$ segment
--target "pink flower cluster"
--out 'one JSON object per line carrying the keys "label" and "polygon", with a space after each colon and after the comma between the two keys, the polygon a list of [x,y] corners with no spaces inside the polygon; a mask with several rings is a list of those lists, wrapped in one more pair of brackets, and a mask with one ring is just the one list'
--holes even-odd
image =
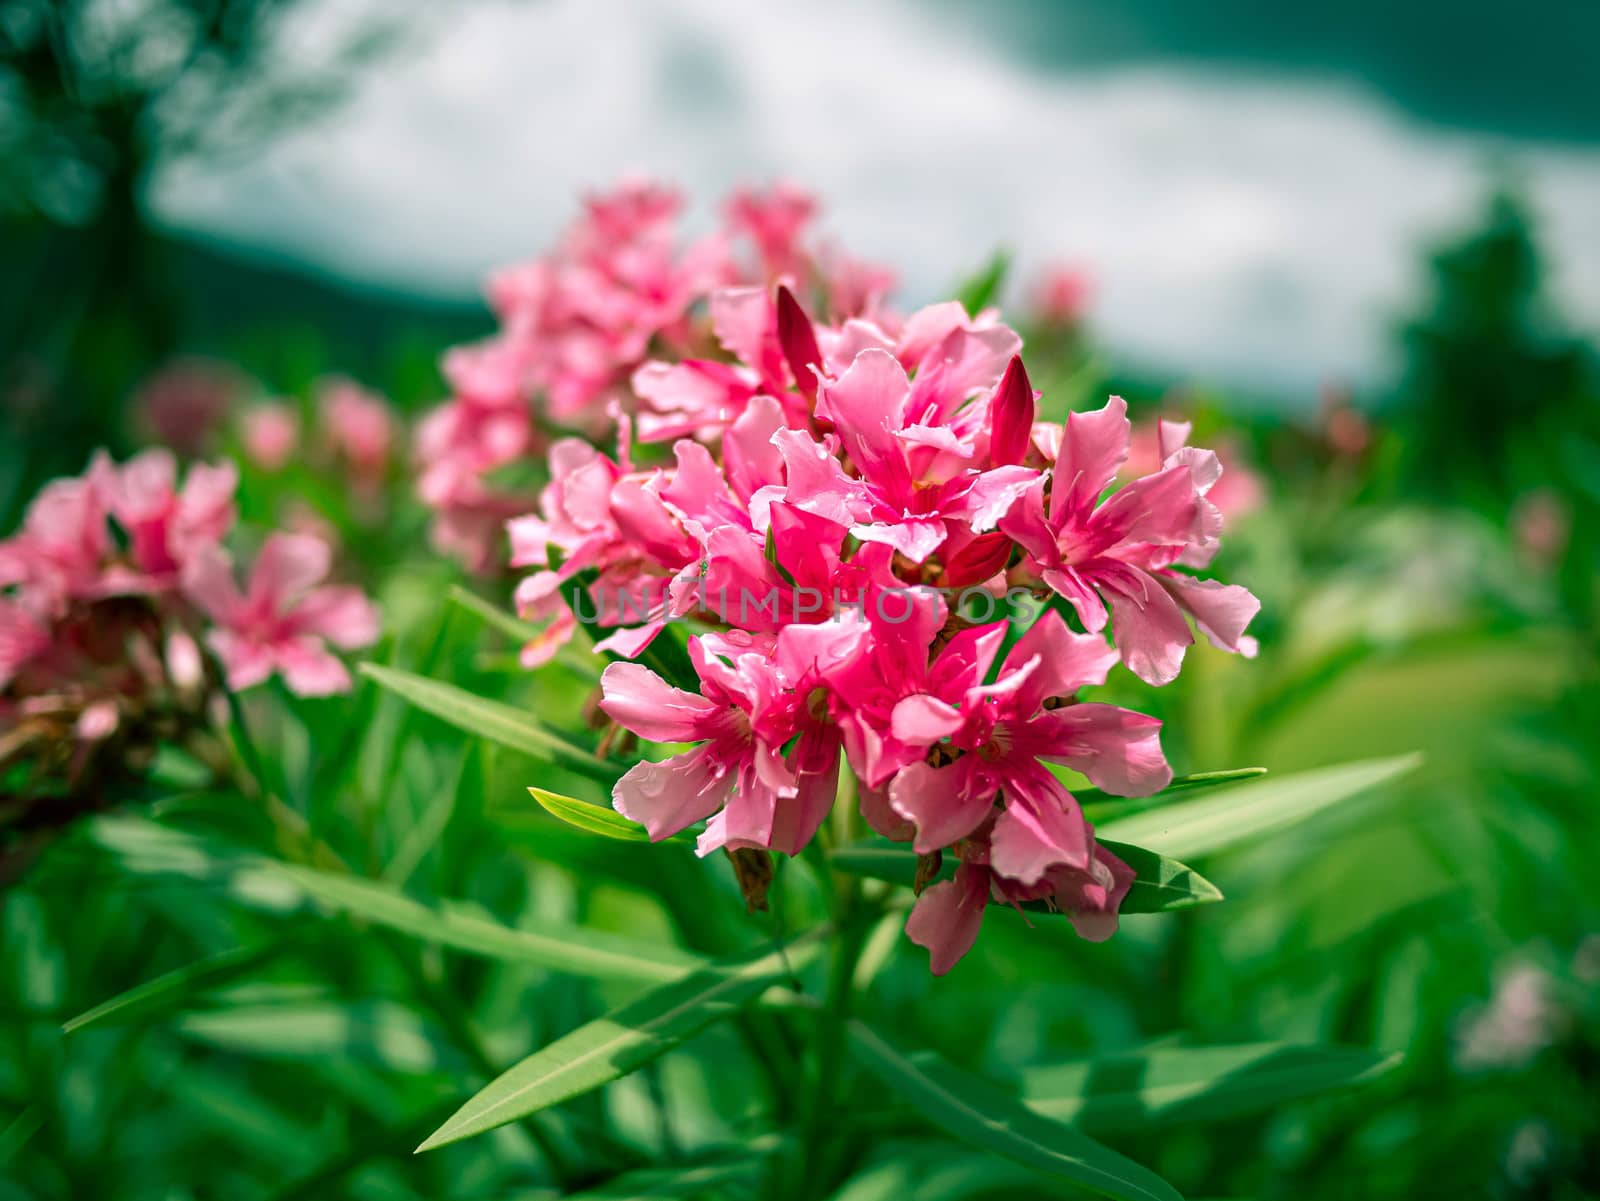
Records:
{"label": "pink flower cluster", "polygon": [[[572,438],[556,441],[538,511],[509,522],[514,563],[535,568],[517,591],[522,614],[550,623],[525,658],[539,663],[584,622],[613,628],[600,647],[634,660],[677,619],[701,623],[687,647],[694,677],[666,680],[639,662],[615,662],[603,673],[603,711],[648,741],[697,744],[672,758],[635,765],[614,788],[615,806],[659,839],[704,821],[699,850],[764,848],[794,855],[811,839],[834,803],[842,762],[858,781],[861,815],[878,832],[930,858],[953,850],[960,868],[922,892],[907,928],[943,973],[972,946],[986,903],[1046,902],[1068,913],[1086,938],[1109,936],[1133,872],[1097,843],[1078,803],[1048,764],[1069,767],[1113,795],[1148,795],[1170,780],[1155,718],[1078,698],[1120,661],[1152,685],[1174,679],[1197,629],[1223,650],[1254,652],[1245,630],[1259,605],[1246,589],[1195,576],[1216,553],[1222,518],[1210,496],[1222,474],[1215,454],[1173,442],[1154,469],[1114,488],[1133,435],[1121,398],[1057,424],[1036,421],[1036,397],[1019,357],[1020,338],[994,318],[947,302],[901,317],[886,310],[819,324],[785,286],[719,289],[707,304],[723,356],[648,360],[633,371],[634,390],[648,406],[621,422],[614,455]],[[995,618],[1001,596],[1060,597],[1008,648],[1013,624]],[[673,439],[671,465],[635,464],[634,429],[647,439]]]}
{"label": "pink flower cluster", "polygon": [[90,727],[106,733],[117,728],[118,708],[137,699],[143,683],[130,674],[127,648],[105,634],[129,613],[173,668],[171,681],[187,689],[199,688],[203,674],[194,636],[203,637],[215,651],[234,689],[249,687],[277,672],[297,694],[322,695],[349,689],[350,675],[328,646],[350,649],[371,644],[379,634],[378,611],[357,588],[324,584],[331,565],[329,548],[315,538],[276,532],[261,546],[247,587],[241,592],[222,542],[234,527],[237,470],[232,463],[193,465],[180,482],[178,464],[168,451],[156,448],[118,465],[100,453],[82,476],[51,482],[31,503],[20,532],[0,543],[0,715],[9,723],[67,697],[96,716]]}
{"label": "pink flower cluster", "polygon": [[[500,330],[486,341],[450,350],[442,365],[452,398],[425,418],[416,435],[420,496],[434,512],[433,537],[436,546],[482,571],[499,561],[503,522],[528,508],[528,497],[494,476],[541,451],[552,427],[595,435],[611,428],[617,415],[654,407],[646,390],[637,388],[636,370],[653,356],[696,361],[726,351],[742,361],[711,373],[704,389],[743,388],[747,397],[775,383],[762,370],[782,371],[782,364],[762,358],[749,329],[769,283],[781,279],[828,302],[829,311],[842,317],[872,312],[893,282],[884,271],[807,241],[816,206],[811,196],[786,186],[735,193],[725,205],[723,229],[684,246],[676,233],[683,201],[675,191],[649,183],[628,183],[586,200],[582,212],[548,255],[496,274],[487,290]],[[671,437],[687,416],[676,409],[677,391],[668,385],[661,419],[641,426],[647,437]],[[756,286],[752,298],[706,315],[707,300],[721,290],[740,283]]]}

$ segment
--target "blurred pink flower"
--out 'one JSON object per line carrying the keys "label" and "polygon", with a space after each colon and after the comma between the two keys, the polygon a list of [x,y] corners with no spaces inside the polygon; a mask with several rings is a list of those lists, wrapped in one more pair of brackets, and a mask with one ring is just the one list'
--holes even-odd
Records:
{"label": "blurred pink flower", "polygon": [[290,690],[302,696],[320,696],[349,690],[352,679],[342,662],[328,651],[327,643],[342,649],[357,649],[375,642],[381,629],[378,610],[358,588],[320,584],[331,568],[331,552],[327,544],[311,536],[279,533],[268,537],[251,570],[247,590],[240,592],[228,558],[219,548],[207,548],[186,570],[184,584],[187,597],[215,623],[207,638],[226,670],[229,687],[238,690],[253,686],[279,672]]}
{"label": "blurred pink flower", "polygon": [[196,357],[177,359],[165,365],[142,381],[131,403],[139,420],[159,442],[187,458],[208,452],[234,404],[251,388],[248,380],[228,364]]}
{"label": "blurred pink flower", "polygon": [[267,472],[278,472],[287,464],[299,446],[301,421],[298,412],[291,404],[278,401],[257,404],[246,410],[241,419],[241,439],[245,455],[256,466]]}
{"label": "blurred pink flower", "polygon": [[1517,549],[1527,562],[1542,569],[1548,569],[1558,564],[1566,553],[1571,533],[1571,516],[1569,507],[1559,494],[1549,489],[1542,489],[1520,496],[1512,507],[1510,518],[1512,536]]}
{"label": "blurred pink flower", "polygon": [[764,189],[738,188],[723,205],[725,218],[731,230],[749,237],[756,247],[765,277],[771,281],[784,276],[801,277],[810,265],[804,245],[804,231],[817,214],[820,205],[812,194],[790,184],[778,182]]}
{"label": "blurred pink flower", "polygon": [[1047,326],[1063,328],[1076,326],[1086,314],[1094,288],[1092,277],[1085,267],[1069,264],[1054,264],[1047,268],[1036,284],[1033,297],[1033,309],[1036,319]]}
{"label": "blurred pink flower", "polygon": [[127,533],[135,575],[126,578],[125,587],[137,588],[174,586],[185,565],[204,550],[217,545],[235,522],[234,496],[238,482],[237,468],[230,460],[215,465],[197,464],[189,469],[181,491],[177,485],[177,463],[170,452],[159,448],[146,451],[124,463],[115,473],[111,491],[111,513]]}
{"label": "blurred pink flower", "polygon": [[348,379],[334,378],[323,382],[318,389],[322,425],[333,453],[349,465],[359,482],[370,485],[381,480],[387,468],[398,433],[398,424],[386,399]]}
{"label": "blurred pink flower", "polygon": [[106,521],[116,482],[116,470],[109,457],[100,451],[82,476],[54,480],[44,486],[28,506],[21,531],[0,543],[0,588],[16,585],[25,591],[34,610],[57,615],[70,600],[98,595],[102,588],[104,562],[112,546]]}

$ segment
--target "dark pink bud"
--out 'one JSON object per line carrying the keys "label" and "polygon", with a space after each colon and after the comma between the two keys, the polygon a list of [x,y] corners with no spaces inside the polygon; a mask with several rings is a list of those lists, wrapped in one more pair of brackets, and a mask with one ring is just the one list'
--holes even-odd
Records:
{"label": "dark pink bud", "polygon": [[1014,543],[1010,536],[999,531],[978,535],[951,558],[945,566],[943,582],[946,587],[963,587],[990,579],[1008,565]]}
{"label": "dark pink bud", "polygon": [[1035,416],[1035,397],[1020,356],[1013,356],[996,391],[991,410],[991,428],[990,453],[992,465],[1020,464],[1026,457]]}
{"label": "dark pink bud", "polygon": [[780,285],[777,294],[777,333],[779,342],[798,389],[809,400],[815,400],[818,388],[817,378],[812,368],[822,366],[822,357],[810,319],[787,287]]}

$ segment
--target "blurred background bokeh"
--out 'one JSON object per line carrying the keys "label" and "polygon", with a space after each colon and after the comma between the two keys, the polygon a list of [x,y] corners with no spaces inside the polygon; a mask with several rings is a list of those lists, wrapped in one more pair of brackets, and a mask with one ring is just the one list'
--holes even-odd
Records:
{"label": "blurred background bokeh", "polygon": [[[818,193],[839,242],[895,267],[906,306],[949,295],[1004,252],[999,302],[1028,338],[1030,370],[1051,416],[1121,391],[1140,415],[1194,420],[1197,442],[1224,450],[1234,487],[1224,575],[1262,596],[1253,663],[1198,650],[1182,681],[1153,698],[1180,772],[1262,764],[1275,772],[1422,749],[1424,769],[1355,810],[1207,869],[1231,901],[1173,922],[1133,919],[1107,948],[1004,925],[942,983],[909,954],[882,986],[907,1030],[987,1075],[1174,1036],[1198,1043],[1320,1039],[1405,1052],[1405,1065],[1364,1092],[1220,1124],[1193,1123],[1117,1142],[1199,1197],[1600,1196],[1600,700],[1595,583],[1600,560],[1600,6],[1578,3],[1287,6],[1250,3],[832,0],[801,6],[488,0],[451,6],[326,0],[0,0],[0,522],[9,531],[42,481],[81,468],[92,450],[165,443],[188,455],[238,446],[237,413],[272,397],[306,413],[330,376],[352,377],[409,416],[443,399],[438,354],[494,328],[479,291],[487,271],[546,248],[586,190],[643,174],[683,187],[701,228],[731,185],[786,179]],[[0,1197],[467,1197],[520,1195],[522,1154],[503,1139],[412,1161],[404,1104],[372,1100],[400,1077],[420,1106],[459,1092],[460,1064],[329,1036],[327,1005],[384,999],[389,977],[349,962],[288,1020],[251,1032],[205,1021],[62,1041],[57,1023],[108,995],[188,960],[235,917],[215,890],[205,919],[164,892],[76,887],[66,867],[4,897]],[[425,553],[424,518],[394,465],[386,511],[332,489],[315,463],[246,475],[244,506],[341,526],[354,557],[419,643],[452,574]],[[572,909],[626,926],[632,893],[591,903],[568,878],[544,895],[536,868],[474,876],[483,841],[417,879],[525,915]],[[932,1197],[913,1147],[850,1197]],[[460,986],[504,1012],[517,988],[472,974]],[[299,713],[310,773],[331,707]],[[713,1111],[725,1082],[708,1071],[690,1092]],[[529,780],[504,763],[482,786],[514,791]],[[489,670],[469,645],[450,646],[463,674]]]}

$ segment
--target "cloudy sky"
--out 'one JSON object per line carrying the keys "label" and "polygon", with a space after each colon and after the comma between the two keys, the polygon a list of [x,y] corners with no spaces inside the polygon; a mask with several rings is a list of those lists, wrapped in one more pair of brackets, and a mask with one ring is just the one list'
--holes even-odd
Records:
{"label": "cloudy sky", "polygon": [[406,50],[368,71],[343,109],[238,166],[165,177],[153,202],[164,223],[279,253],[353,280],[444,296],[472,295],[487,268],[539,251],[570,213],[577,192],[640,171],[672,180],[698,199],[702,224],[718,194],[735,183],[790,178],[823,195],[828,230],[859,253],[898,265],[907,302],[931,298],[1004,244],[1017,252],[1021,279],[1052,258],[1084,264],[1098,280],[1095,323],[1114,350],[1143,365],[1241,384],[1312,392],[1320,381],[1381,378],[1387,325],[1418,288],[1416,246],[1470,219],[1495,163],[1515,167],[1540,213],[1556,293],[1586,328],[1600,327],[1600,143],[1515,142],[1413,118],[1356,76],[1152,59],[1063,71],[1024,64],[1003,39],[987,37],[970,13],[898,0],[813,0],[805,6],[604,0],[484,1],[435,13]]}

